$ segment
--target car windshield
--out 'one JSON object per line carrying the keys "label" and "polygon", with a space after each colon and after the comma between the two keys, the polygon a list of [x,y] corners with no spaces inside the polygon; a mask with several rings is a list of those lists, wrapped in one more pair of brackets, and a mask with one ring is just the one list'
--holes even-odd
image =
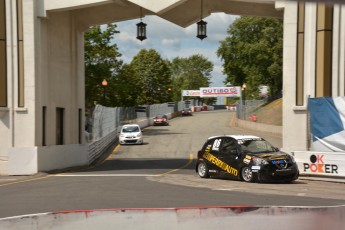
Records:
{"label": "car windshield", "polygon": [[156,118],[165,118],[165,115],[157,115]]}
{"label": "car windshield", "polygon": [[135,132],[139,132],[139,127],[135,126],[127,126],[129,127],[124,127],[122,130],[123,133]]}
{"label": "car windshield", "polygon": [[277,150],[277,149],[265,140],[260,140],[251,139],[247,140],[240,140],[238,141],[241,146],[243,152],[248,153],[259,153],[276,152]]}

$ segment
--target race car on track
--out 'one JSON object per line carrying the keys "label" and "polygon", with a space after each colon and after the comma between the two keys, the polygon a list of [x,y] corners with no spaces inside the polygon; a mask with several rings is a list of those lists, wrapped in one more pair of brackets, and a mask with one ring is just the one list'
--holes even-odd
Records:
{"label": "race car on track", "polygon": [[125,124],[127,125],[123,125],[119,134],[119,141],[120,145],[127,144],[143,144],[143,137],[142,132],[139,125],[137,124]]}
{"label": "race car on track", "polygon": [[196,164],[196,171],[200,177],[205,178],[218,176],[223,177],[251,182],[255,181],[260,182],[290,182],[296,180],[299,175],[299,170],[293,156],[283,152],[279,151],[279,149],[273,146],[267,141],[260,137],[248,135],[225,135],[223,136],[216,136],[208,138],[202,148],[198,153],[198,156]]}
{"label": "race car on track", "polygon": [[182,116],[192,116],[192,112],[191,108],[184,108],[182,111]]}
{"label": "race car on track", "polygon": [[169,125],[168,118],[166,115],[158,115],[153,119],[155,127],[157,125],[167,125],[165,126]]}

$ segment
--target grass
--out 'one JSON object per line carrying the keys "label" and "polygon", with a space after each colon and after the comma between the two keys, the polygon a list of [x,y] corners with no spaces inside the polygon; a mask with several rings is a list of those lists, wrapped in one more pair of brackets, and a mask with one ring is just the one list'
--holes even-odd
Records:
{"label": "grass", "polygon": [[273,125],[282,126],[282,98],[281,98],[271,102],[260,108],[256,111],[257,121],[257,122],[262,123]]}

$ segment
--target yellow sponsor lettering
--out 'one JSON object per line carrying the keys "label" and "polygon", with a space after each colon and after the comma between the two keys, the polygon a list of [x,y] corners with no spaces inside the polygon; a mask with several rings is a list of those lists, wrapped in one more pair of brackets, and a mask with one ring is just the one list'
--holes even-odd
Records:
{"label": "yellow sponsor lettering", "polygon": [[207,147],[203,155],[203,158],[207,160],[211,163],[217,166],[230,174],[237,176],[238,174],[238,170],[230,166],[224,162],[217,158],[209,152],[209,149],[211,149]]}

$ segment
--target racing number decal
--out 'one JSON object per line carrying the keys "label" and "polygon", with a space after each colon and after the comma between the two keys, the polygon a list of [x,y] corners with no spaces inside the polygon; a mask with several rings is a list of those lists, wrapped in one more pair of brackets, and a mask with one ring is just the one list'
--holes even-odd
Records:
{"label": "racing number decal", "polygon": [[221,143],[221,139],[216,139],[214,142],[213,147],[212,145],[212,150],[214,150],[219,151],[219,147]]}

